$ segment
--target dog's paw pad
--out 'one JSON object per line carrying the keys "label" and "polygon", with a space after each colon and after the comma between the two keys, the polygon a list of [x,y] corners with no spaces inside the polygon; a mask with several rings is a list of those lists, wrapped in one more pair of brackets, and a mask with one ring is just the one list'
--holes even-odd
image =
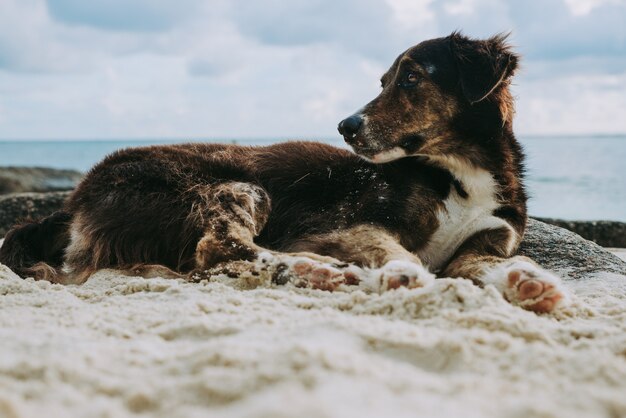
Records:
{"label": "dog's paw pad", "polygon": [[309,288],[321,290],[332,291],[336,290],[340,285],[358,283],[358,276],[349,274],[329,264],[306,258],[300,258],[286,260],[278,264],[275,269],[272,280],[274,284],[283,285],[289,282],[297,287],[304,288]]}
{"label": "dog's paw pad", "polygon": [[567,302],[568,298],[568,293],[563,287],[559,278],[544,270],[527,262],[516,262],[507,267],[505,272],[506,276],[506,286],[503,293],[507,300],[527,310],[539,313],[549,313],[559,306]]}
{"label": "dog's paw pad", "polygon": [[354,266],[351,266],[344,270],[343,274],[345,281],[345,285],[355,286],[360,284],[362,280],[362,270]]}
{"label": "dog's paw pad", "polygon": [[345,279],[341,271],[329,265],[311,260],[299,260],[292,266],[292,270],[296,277],[296,285],[300,287],[309,287],[315,289],[332,291],[345,282]]}
{"label": "dog's paw pad", "polygon": [[397,289],[401,287],[414,288],[426,287],[434,281],[434,275],[429,272],[422,266],[411,262],[403,261],[390,261],[381,268],[381,290]]}

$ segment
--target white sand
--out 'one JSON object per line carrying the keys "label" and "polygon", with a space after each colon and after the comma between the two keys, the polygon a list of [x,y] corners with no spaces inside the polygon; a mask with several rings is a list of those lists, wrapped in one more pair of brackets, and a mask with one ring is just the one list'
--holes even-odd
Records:
{"label": "white sand", "polygon": [[481,290],[465,280],[442,279],[427,289],[389,291],[382,295],[265,287],[243,290],[250,283],[224,278],[212,283],[193,284],[172,280],[123,277],[111,271],[98,272],[84,286],[63,286],[21,279],[0,265],[0,417],[114,417],[137,416],[182,417],[404,417],[415,416],[478,417],[626,417],[626,277],[607,274],[566,284],[576,295],[572,306],[555,314],[542,317],[509,305],[491,286]]}

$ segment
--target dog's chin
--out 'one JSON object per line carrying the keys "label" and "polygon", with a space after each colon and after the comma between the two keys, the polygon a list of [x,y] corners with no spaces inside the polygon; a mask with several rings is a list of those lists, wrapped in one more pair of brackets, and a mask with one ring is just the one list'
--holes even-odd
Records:
{"label": "dog's chin", "polygon": [[394,147],[389,149],[381,151],[367,152],[363,152],[362,150],[354,149],[355,153],[364,159],[370,162],[377,164],[381,164],[386,163],[403,158],[407,157],[408,155],[405,150],[399,147]]}

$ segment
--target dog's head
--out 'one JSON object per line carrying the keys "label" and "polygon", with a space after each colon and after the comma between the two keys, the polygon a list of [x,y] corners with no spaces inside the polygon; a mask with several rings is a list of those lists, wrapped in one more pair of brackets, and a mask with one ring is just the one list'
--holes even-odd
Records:
{"label": "dog's head", "polygon": [[510,78],[517,67],[518,58],[510,49],[505,36],[500,35],[484,40],[474,40],[455,32],[447,37],[425,41],[411,48],[399,56],[388,71],[381,77],[382,91],[378,96],[355,114],[340,122],[338,128],[347,143],[361,156],[373,162],[382,163],[411,155],[442,156],[466,153],[479,146],[479,141],[487,139],[479,131],[489,136],[489,130],[494,127],[500,129],[511,121],[513,110],[511,97],[508,87]]}

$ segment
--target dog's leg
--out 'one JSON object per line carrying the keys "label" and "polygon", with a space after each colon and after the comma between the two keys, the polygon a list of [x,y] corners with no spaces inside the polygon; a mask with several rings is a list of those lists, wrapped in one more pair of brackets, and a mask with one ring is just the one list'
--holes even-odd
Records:
{"label": "dog's leg", "polygon": [[221,184],[206,186],[200,186],[192,192],[197,193],[199,198],[190,215],[191,221],[203,227],[204,234],[197,244],[195,254],[196,270],[205,270],[214,266],[219,263],[235,260],[255,260],[260,252],[267,251],[253,243],[253,239],[264,227],[270,212],[271,205],[269,196],[262,187],[250,183],[232,182],[221,183]]}
{"label": "dog's leg", "polygon": [[508,240],[502,240],[503,230],[490,230],[478,233],[464,243],[450,263],[440,275],[446,277],[461,277],[470,279],[480,286],[492,284],[501,292],[508,301],[530,311],[545,313],[550,312],[559,306],[567,303],[569,298],[568,293],[562,284],[560,278],[540,267],[529,258],[521,256],[508,257]]}
{"label": "dog's leg", "polygon": [[189,278],[195,280],[216,274],[224,274],[235,277],[246,272],[261,270],[269,271],[275,284],[295,283],[297,287],[308,287],[333,291],[339,284],[357,280],[352,272],[343,271],[347,264],[328,254],[318,254],[303,248],[288,252],[271,251],[257,245],[253,240],[264,227],[271,209],[270,198],[261,187],[250,183],[228,182],[217,185],[207,186],[199,186],[192,192],[197,194],[198,202],[191,214],[191,222],[202,226],[204,234],[197,244],[195,253],[196,269],[189,273]]}
{"label": "dog's leg", "polygon": [[[417,288],[427,286],[434,280],[434,276],[422,264],[419,258],[405,249],[392,235],[382,229],[367,225],[360,225],[336,232],[305,237],[290,245],[287,250],[295,253],[308,252],[342,260],[331,264],[305,258],[289,259],[279,273],[279,282],[295,281],[297,285],[328,290],[333,290],[342,284],[351,285],[359,285],[369,290],[384,291],[401,287]],[[282,256],[293,257],[293,253]]]}
{"label": "dog's leg", "polygon": [[[181,224],[189,226],[190,230],[205,231],[197,244],[194,256],[197,269],[201,270],[223,261],[255,258],[260,249],[253,242],[253,238],[264,225],[270,210],[269,198],[262,188],[252,184],[236,182],[226,182],[215,184],[199,184],[175,196],[172,205],[183,199],[192,200],[191,211],[187,208],[170,212],[177,216],[187,217]],[[124,235],[110,228],[99,228],[102,223],[91,215],[95,208],[90,211],[80,211],[74,215],[70,230],[70,242],[65,251],[65,264],[67,271],[54,271],[44,265],[35,265],[37,276],[54,282],[78,284],[82,283],[96,270],[102,268],[118,268],[122,273],[133,276],[179,278],[184,276],[164,265],[155,264],[153,260],[160,261],[154,255],[150,256],[125,245]],[[154,242],[144,243],[144,248],[153,249],[159,246],[158,237],[154,237]],[[129,230],[135,234],[143,231],[141,226],[133,229],[125,225],[127,235]],[[184,243],[174,241],[170,243],[176,252],[176,248]],[[160,212],[154,216],[163,216]],[[157,208],[163,210],[162,206]]]}
{"label": "dog's leg", "polygon": [[280,285],[291,283],[296,286],[333,291],[343,285],[355,285],[368,290],[381,291],[403,287],[414,288],[428,286],[434,279],[434,275],[424,268],[419,258],[402,247],[395,237],[382,229],[367,225],[362,225],[336,232],[303,238],[282,249],[284,252],[269,251],[255,244],[253,240],[263,227],[270,210],[269,197],[257,186],[245,183],[226,183],[219,186],[218,194],[213,188],[206,191],[220,198],[210,200],[201,206],[197,215],[206,217],[205,234],[197,245],[196,254],[197,269],[191,273],[189,277],[196,279],[215,274],[238,275],[246,271],[265,270],[271,274],[273,283]]}

